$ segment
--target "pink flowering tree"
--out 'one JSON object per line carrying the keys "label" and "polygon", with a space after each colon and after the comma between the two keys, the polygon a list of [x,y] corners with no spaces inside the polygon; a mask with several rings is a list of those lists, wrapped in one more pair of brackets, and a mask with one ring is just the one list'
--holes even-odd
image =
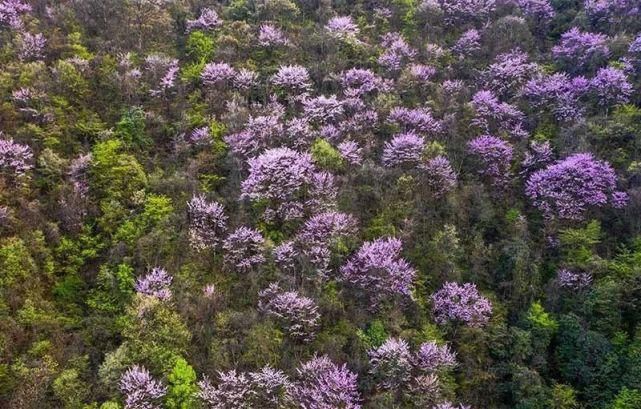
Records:
{"label": "pink flowering tree", "polygon": [[509,182],[511,173],[510,168],[513,155],[513,149],[511,145],[499,138],[489,135],[484,135],[474,139],[468,143],[468,149],[476,158],[480,165],[478,171],[480,175],[489,179],[494,186],[500,187],[504,186]]}
{"label": "pink flowering tree", "polygon": [[357,252],[349,258],[347,262],[340,268],[341,280],[346,283],[353,286],[367,295],[374,305],[385,299],[396,296],[411,297],[416,270],[401,256],[402,244],[401,240],[394,238],[380,238],[370,242],[365,242]]}
{"label": "pink flowering tree", "polygon": [[268,316],[273,317],[281,326],[292,339],[304,342],[309,342],[314,339],[315,333],[319,326],[320,316],[318,312],[318,308],[313,300],[307,297],[301,296],[297,291],[283,291],[277,284],[273,283],[267,288],[263,290],[259,293],[259,310]]}
{"label": "pink flowering tree", "polygon": [[577,153],[533,173],[526,182],[526,194],[534,206],[543,212],[544,216],[549,219],[583,220],[589,210],[609,206],[617,208],[625,206],[627,199],[627,194],[617,190],[617,178],[614,169],[606,162],[595,159],[591,153]]}
{"label": "pink flowering tree", "polygon": [[203,195],[197,195],[192,198],[188,204],[189,228],[189,237],[191,246],[196,250],[211,249],[215,248],[221,243],[223,236],[227,229],[227,223],[228,217],[225,215],[224,208],[220,203],[207,201]]}
{"label": "pink flowering tree", "polygon": [[6,174],[17,177],[23,176],[33,168],[32,159],[33,161],[33,154],[30,148],[26,145],[20,144],[15,142],[11,139],[0,139],[0,169]]}
{"label": "pink flowering tree", "polygon": [[119,383],[120,389],[124,396],[125,404],[125,409],[160,409],[163,407],[161,402],[167,391],[166,387],[152,377],[148,370],[140,366],[134,365],[122,374]]}
{"label": "pink flowering tree", "polygon": [[297,219],[303,216],[302,200],[306,197],[307,192],[313,187],[315,170],[310,154],[300,153],[288,148],[276,148],[266,151],[260,155],[249,160],[249,175],[241,184],[241,199],[247,199],[255,203],[259,202],[267,209],[274,213],[276,217],[285,220]]}
{"label": "pink flowering tree", "polygon": [[148,274],[138,279],[135,285],[135,289],[138,293],[157,298],[164,301],[171,299],[172,295],[170,287],[173,279],[171,275],[169,275],[165,269],[157,267],[151,270]]}
{"label": "pink flowering tree", "polygon": [[352,409],[360,409],[360,397],[357,387],[357,375],[349,370],[345,365],[340,366],[335,364],[326,356],[315,357],[300,366],[297,370],[297,376],[291,391],[293,400],[298,407],[309,409],[327,409],[331,408]]}
{"label": "pink flowering tree", "polygon": [[482,327],[489,321],[492,311],[492,305],[488,299],[480,295],[475,284],[471,283],[467,283],[460,285],[454,282],[447,282],[437,291],[430,297],[432,304],[432,313],[434,318],[437,323],[442,325],[450,323],[459,324],[472,327]]}
{"label": "pink flowering tree", "polygon": [[266,366],[259,371],[253,372],[239,373],[235,370],[218,373],[218,383],[215,385],[206,377],[198,383],[199,389],[197,396],[204,403],[206,408],[215,409],[259,408],[272,409],[287,407],[292,404],[290,393],[291,383],[288,377],[281,371]]}
{"label": "pink flowering tree", "polygon": [[224,258],[225,264],[231,268],[243,273],[249,272],[255,267],[265,262],[264,249],[264,239],[258,230],[242,226],[232,232],[223,242]]}

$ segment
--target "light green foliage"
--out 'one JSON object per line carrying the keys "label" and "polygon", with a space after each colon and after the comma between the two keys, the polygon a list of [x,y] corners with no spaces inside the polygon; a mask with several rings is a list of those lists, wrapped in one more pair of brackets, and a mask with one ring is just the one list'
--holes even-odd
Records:
{"label": "light green foliage", "polygon": [[573,409],[578,408],[576,400],[576,394],[573,388],[567,385],[559,384],[555,384],[552,388],[551,392],[551,396],[548,404],[550,409]]}
{"label": "light green foliage", "polygon": [[284,339],[283,333],[269,321],[258,323],[249,329],[243,343],[243,353],[241,359],[246,365],[250,365],[254,367],[261,367],[265,365],[275,366],[278,362],[280,354],[280,349]]}
{"label": "light green foliage", "polygon": [[196,383],[197,376],[193,368],[183,358],[179,358],[167,378],[169,385],[165,403],[166,409],[191,409],[195,407],[195,395],[198,390]]}
{"label": "light green foliage", "polygon": [[37,272],[37,266],[23,240],[16,237],[12,237],[3,241],[0,250],[0,287],[10,286],[18,280],[24,280],[28,278],[32,278]]}
{"label": "light green foliage", "polygon": [[558,324],[550,314],[546,312],[540,302],[537,301],[532,303],[528,311],[527,316],[527,320],[536,328],[551,332],[555,332],[558,328]]}
{"label": "light green foliage", "polygon": [[624,387],[617,395],[615,399],[608,407],[608,409],[637,409],[641,407],[641,392],[636,389],[631,389]]}
{"label": "light green foliage", "polygon": [[141,147],[149,145],[152,142],[145,132],[145,113],[143,109],[139,107],[133,107],[125,111],[120,120],[116,125],[115,132],[116,136],[125,143],[126,146],[134,146]]}
{"label": "light green foliage", "polygon": [[331,170],[337,170],[341,168],[343,164],[343,160],[338,150],[334,148],[331,144],[324,139],[316,139],[311,148],[311,152],[314,163],[322,169]]}
{"label": "light green foliage", "polygon": [[83,403],[89,393],[87,386],[80,378],[80,372],[75,368],[63,370],[53,382],[53,389],[57,399],[63,403],[63,409],[79,409],[83,408]]}
{"label": "light green foliage", "polygon": [[588,263],[594,257],[593,250],[594,246],[600,242],[601,228],[599,221],[593,220],[586,225],[585,228],[572,228],[563,230],[559,236],[562,250],[564,251],[566,261],[570,263],[583,264]]}
{"label": "light green foliage", "polygon": [[358,329],[357,335],[366,347],[368,349],[374,348],[379,346],[387,339],[389,335],[387,333],[383,324],[380,320],[374,320],[367,326],[365,330]]}
{"label": "light green foliage", "polygon": [[87,302],[90,307],[96,310],[109,314],[122,313],[126,304],[130,299],[133,294],[135,280],[132,268],[126,264],[121,264],[112,268],[107,265],[103,265],[98,272],[96,287],[91,293]]}
{"label": "light green foliage", "polygon": [[125,201],[132,200],[135,192],[139,191],[145,187],[147,183],[147,177],[142,167],[133,155],[122,153],[123,143],[115,139],[110,139],[96,144],[93,150],[93,158],[91,172],[92,184],[100,196],[104,198],[111,198]]}
{"label": "light green foliage", "polygon": [[138,238],[155,226],[160,224],[166,220],[173,212],[173,208],[171,199],[165,196],[153,195],[148,195],[142,213],[123,223],[116,232],[114,238],[115,241],[120,241],[132,246]]}
{"label": "light green foliage", "polygon": [[202,64],[210,60],[213,55],[215,48],[214,40],[210,35],[198,30],[191,33],[187,39],[187,42],[185,47],[186,53],[190,58],[193,61],[197,63]]}

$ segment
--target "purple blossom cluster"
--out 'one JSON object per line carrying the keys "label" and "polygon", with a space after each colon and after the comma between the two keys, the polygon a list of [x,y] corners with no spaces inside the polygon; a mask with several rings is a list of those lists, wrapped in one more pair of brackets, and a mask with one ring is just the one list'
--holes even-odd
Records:
{"label": "purple blossom cluster", "polygon": [[278,285],[274,283],[267,288],[263,290],[259,293],[259,303],[258,307],[260,311],[269,316],[274,318],[291,338],[305,342],[309,342],[313,340],[316,331],[319,325],[320,315],[317,307],[314,301],[310,298],[302,296],[296,291],[282,291]]}
{"label": "purple blossom cluster", "polygon": [[363,150],[361,146],[356,142],[351,140],[345,140],[338,145],[337,148],[341,155],[344,161],[353,166],[360,166],[363,161]]}
{"label": "purple blossom cluster", "polygon": [[588,153],[578,153],[556,162],[532,174],[526,184],[526,194],[532,202],[534,206],[541,210],[546,218],[553,218],[573,220],[582,220],[590,209],[603,207],[609,204],[616,208],[624,206],[627,200],[627,195],[617,190],[617,178],[614,169],[606,162],[598,160]]}
{"label": "purple blossom cluster", "polygon": [[606,35],[598,33],[584,32],[574,27],[561,36],[560,42],[552,48],[552,53],[555,59],[563,63],[569,67],[576,67],[577,69],[584,70],[590,65],[598,65],[610,55],[610,51],[607,43],[608,39]]}
{"label": "purple blossom cluster", "polygon": [[21,0],[2,0],[0,3],[0,24],[9,26],[14,29],[21,29],[23,24],[22,21],[22,15],[31,11],[32,7],[28,3]]}
{"label": "purple blossom cluster", "polygon": [[393,137],[391,141],[385,143],[382,158],[383,166],[391,168],[396,167],[407,168],[411,169],[416,167],[421,160],[425,144],[424,138],[411,131],[404,133],[398,134]]}
{"label": "purple blossom cluster", "polygon": [[523,173],[529,173],[546,166],[552,162],[554,157],[551,145],[549,141],[543,142],[532,142],[528,151],[526,151],[521,165],[523,169]]}
{"label": "purple blossom cluster", "polygon": [[481,35],[479,31],[475,29],[469,29],[463,33],[452,47],[452,51],[456,54],[462,59],[475,53],[480,50],[481,46],[480,43],[481,39]]}
{"label": "purple blossom cluster", "polygon": [[334,363],[326,356],[316,357],[301,365],[297,372],[297,379],[291,391],[293,399],[299,407],[309,409],[331,409],[335,408],[348,409],[360,409],[360,398],[357,388],[357,375],[350,371],[345,365],[339,366]]}
{"label": "purple blossom cluster", "polygon": [[290,390],[292,386],[287,376],[281,371],[267,366],[256,372],[239,373],[235,370],[218,373],[219,382],[214,386],[209,379],[205,378],[198,383],[199,389],[197,395],[205,404],[207,408],[212,409],[262,408],[269,409],[277,409],[291,404]]}
{"label": "purple blossom cluster", "polygon": [[626,19],[627,18],[638,18],[639,14],[641,14],[641,7],[636,0],[585,0],[584,5],[586,13],[592,21],[603,23],[616,23]]}
{"label": "purple blossom cluster", "polygon": [[275,74],[269,79],[274,86],[281,88],[286,91],[295,93],[299,93],[307,91],[312,87],[311,79],[307,69],[305,67],[297,65],[290,65],[286,66],[281,66]]}
{"label": "purple blossom cluster", "polygon": [[472,125],[479,127],[482,131],[487,133],[498,132],[506,132],[511,136],[515,138],[523,138],[527,137],[527,133],[523,128],[523,123],[524,115],[519,109],[512,105],[499,101],[495,94],[490,91],[484,90],[476,93],[472,99],[471,104],[475,111],[475,115],[472,121]]}
{"label": "purple blossom cluster", "polygon": [[560,269],[557,274],[557,279],[558,285],[562,288],[576,291],[584,289],[588,287],[592,284],[592,275],[589,273],[581,272],[577,272],[567,269]]}
{"label": "purple blossom cluster", "polygon": [[228,218],[225,214],[224,208],[220,203],[207,201],[203,195],[196,195],[188,203],[189,229],[189,237],[191,246],[197,250],[209,249],[216,248],[222,240],[223,235],[227,229],[227,222]]}
{"label": "purple blossom cluster", "polygon": [[403,107],[394,107],[391,111],[387,119],[389,123],[397,124],[405,130],[410,131],[414,131],[425,134],[429,136],[433,136],[438,134],[443,130],[442,123],[433,117],[429,109],[425,108],[416,108],[412,109]]}
{"label": "purple blossom cluster", "polygon": [[187,30],[190,31],[196,30],[211,31],[221,26],[223,22],[218,15],[215,10],[209,8],[205,8],[201,10],[200,16],[194,20],[187,20]]}
{"label": "purple blossom cluster", "polygon": [[570,78],[566,73],[559,73],[535,78],[528,81],[521,90],[521,94],[530,102],[532,106],[538,109],[550,111],[558,121],[567,122],[575,121],[581,118],[584,113],[580,103],[580,98],[589,91],[590,84],[588,80],[581,76]]}
{"label": "purple blossom cluster", "polygon": [[325,26],[326,30],[330,36],[341,40],[356,39],[359,33],[359,29],[357,25],[352,20],[351,16],[338,16],[331,18]]}
{"label": "purple blossom cluster", "polygon": [[516,0],[516,3],[520,8],[525,16],[540,24],[545,24],[550,22],[556,15],[555,10],[549,0]]}
{"label": "purple blossom cluster", "polygon": [[471,283],[464,283],[463,285],[453,282],[447,282],[437,291],[430,297],[432,302],[432,313],[436,322],[440,324],[455,323],[460,323],[467,326],[476,327],[484,326],[489,321],[492,311],[492,305],[488,299],[480,295],[475,284]]}
{"label": "purple blossom cluster", "polygon": [[162,409],[161,399],[167,394],[167,388],[152,377],[148,370],[141,366],[134,365],[122,374],[119,383],[119,387],[125,398],[125,409]]}
{"label": "purple blossom cluster", "polygon": [[171,300],[172,294],[171,289],[169,288],[173,280],[172,276],[168,274],[166,270],[162,268],[156,267],[151,270],[148,274],[138,279],[135,285],[135,289],[138,293],[157,298],[163,301]]}
{"label": "purple blossom cluster", "polygon": [[451,191],[456,187],[458,178],[456,173],[452,167],[449,160],[444,156],[440,155],[433,158],[426,160],[419,164],[419,168],[424,176],[422,181],[430,190],[435,197],[440,197]]}
{"label": "purple blossom cluster", "polygon": [[270,115],[250,116],[244,127],[241,131],[227,135],[224,139],[230,146],[233,152],[238,155],[245,158],[257,155],[265,149],[281,140],[285,130],[279,114]]}
{"label": "purple blossom cluster", "polygon": [[400,34],[391,32],[386,34],[382,37],[381,48],[384,50],[378,59],[378,63],[383,67],[389,71],[395,72],[400,70],[406,63],[412,61],[417,54],[416,50],[410,46]]}
{"label": "purple blossom cluster", "polygon": [[326,270],[330,262],[333,247],[340,241],[356,235],[358,223],[356,219],[351,215],[334,211],[329,211],[315,215],[308,219],[300,229],[296,236],[296,241],[304,254],[311,264],[317,268],[322,272]]}
{"label": "purple blossom cluster", "polygon": [[446,23],[451,25],[472,20],[485,20],[495,11],[497,4],[496,0],[438,0],[441,10],[443,11]]}
{"label": "purple blossom cluster", "polygon": [[79,196],[84,197],[88,194],[89,188],[89,175],[92,158],[91,152],[90,154],[80,155],[71,162],[68,174],[74,189],[74,190]]}
{"label": "purple blossom cluster", "polygon": [[[294,204],[300,203],[307,189],[313,189],[315,183],[321,183],[326,181],[314,179],[315,171],[310,155],[292,150],[288,148],[277,148],[266,151],[260,155],[249,160],[249,175],[241,184],[241,198],[254,202],[259,201],[266,203],[267,207],[286,220],[301,217],[303,213],[297,212],[293,214],[288,211]],[[317,185],[321,191],[324,185]]]}
{"label": "purple blossom cluster", "polygon": [[401,257],[402,247],[401,240],[394,238],[380,238],[373,241],[365,242],[355,254],[351,256],[345,264],[340,269],[341,279],[345,282],[352,285],[367,294],[370,299],[375,305],[383,299],[398,295],[406,297],[411,297],[416,270],[405,260]]}
{"label": "purple blossom cluster", "polygon": [[0,169],[11,174],[19,177],[24,175],[33,168],[32,162],[33,154],[30,148],[26,145],[20,144],[15,142],[11,139],[0,139]]}
{"label": "purple blossom cluster", "polygon": [[505,141],[497,137],[490,135],[483,135],[474,139],[468,143],[468,149],[478,160],[480,164],[479,174],[490,179],[493,185],[498,186],[503,186],[509,182],[511,174],[510,169],[511,163],[513,156],[513,149],[511,145]]}
{"label": "purple blossom cluster", "polygon": [[282,30],[274,25],[268,24],[264,24],[260,26],[258,37],[258,41],[261,46],[266,47],[286,46],[291,45],[289,41]]}
{"label": "purple blossom cluster", "polygon": [[538,72],[539,68],[537,64],[529,62],[526,54],[519,50],[513,50],[513,51],[497,56],[494,63],[491,64],[484,73],[485,83],[487,87],[498,95],[502,96],[516,91],[531,77]]}
{"label": "purple blossom cluster", "polygon": [[339,79],[345,95],[353,97],[359,97],[363,95],[375,92],[382,92],[389,89],[389,84],[369,69],[352,68],[341,73]]}
{"label": "purple blossom cluster", "polygon": [[201,78],[204,84],[208,86],[228,84],[232,83],[237,74],[235,69],[226,63],[222,62],[223,63],[212,63],[206,64],[201,73]]}
{"label": "purple blossom cluster", "polygon": [[265,261],[265,257],[263,253],[264,248],[264,239],[258,230],[242,226],[232,232],[223,242],[223,248],[225,251],[224,260],[227,265],[243,273],[248,272],[256,266],[261,264]]}
{"label": "purple blossom cluster", "polygon": [[46,39],[42,33],[33,34],[26,32],[19,36],[18,45],[19,49],[18,54],[21,61],[33,60],[38,60],[43,58],[46,44]]}
{"label": "purple blossom cluster", "polygon": [[422,64],[418,64],[414,63],[409,65],[408,69],[408,73],[410,77],[424,84],[430,82],[437,73],[437,69],[429,65]]}
{"label": "purple blossom cluster", "polygon": [[590,91],[595,94],[599,105],[610,106],[627,103],[633,92],[632,84],[628,81],[627,77],[623,71],[615,68],[607,67],[599,70],[595,76],[590,81]]}
{"label": "purple blossom cluster", "polygon": [[412,353],[408,344],[404,339],[390,337],[379,347],[368,350],[370,368],[369,372],[374,378],[378,388],[385,390],[399,390],[404,389],[422,395],[429,395],[433,400],[439,395],[440,389],[438,373],[457,366],[456,356],[447,345],[440,346],[433,342],[422,343],[416,353]]}

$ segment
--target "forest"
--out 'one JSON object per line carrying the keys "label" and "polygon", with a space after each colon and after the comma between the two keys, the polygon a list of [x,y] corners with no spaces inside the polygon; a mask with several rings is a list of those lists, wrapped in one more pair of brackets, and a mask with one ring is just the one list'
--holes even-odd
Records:
{"label": "forest", "polygon": [[0,409],[641,409],[641,1],[627,0],[0,0]]}

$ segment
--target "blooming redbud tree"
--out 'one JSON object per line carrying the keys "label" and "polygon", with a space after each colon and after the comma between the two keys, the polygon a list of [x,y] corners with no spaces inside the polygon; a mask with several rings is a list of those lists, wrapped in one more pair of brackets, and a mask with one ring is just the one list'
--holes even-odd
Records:
{"label": "blooming redbud tree", "polygon": [[309,409],[360,409],[360,398],[357,387],[357,375],[350,371],[345,365],[339,366],[335,364],[326,356],[316,357],[300,366],[297,370],[297,379],[292,388],[291,393],[293,400],[298,407]]}
{"label": "blooming redbud tree", "polygon": [[318,312],[318,308],[313,300],[307,297],[301,296],[297,291],[283,291],[277,284],[273,283],[267,288],[259,293],[259,310],[268,316],[272,317],[282,326],[285,331],[291,338],[305,342],[310,342],[314,337],[319,324],[320,316]]}
{"label": "blooming redbud tree", "polygon": [[574,27],[561,36],[560,42],[552,48],[552,53],[554,57],[568,67],[574,67],[572,71],[585,70],[592,65],[599,64],[609,56],[610,52],[607,42],[607,36],[599,33],[583,32]]}
{"label": "blooming redbud tree", "polygon": [[421,162],[418,167],[422,176],[421,182],[430,190],[435,197],[441,197],[452,190],[456,187],[458,178],[449,161],[445,156],[440,155],[433,158]]}
{"label": "blooming redbud tree", "polygon": [[237,73],[235,69],[226,63],[222,62],[223,63],[212,63],[206,64],[201,73],[201,78],[204,84],[208,86],[228,84],[231,84],[236,77]]}
{"label": "blooming redbud tree", "polygon": [[359,33],[359,29],[357,25],[352,20],[351,16],[338,16],[330,19],[325,27],[326,30],[330,36],[340,40],[351,40],[356,39]]}
{"label": "blooming redbud tree", "polygon": [[286,46],[290,45],[290,43],[281,29],[273,25],[267,24],[261,25],[259,30],[258,41],[261,46],[265,47]]}
{"label": "blooming redbud tree", "polygon": [[590,273],[582,272],[578,272],[567,269],[560,269],[557,274],[557,282],[560,287],[565,289],[572,290],[576,291],[584,289],[588,287],[592,284],[592,276]]}
{"label": "blooming redbud tree", "polygon": [[394,238],[380,238],[373,241],[364,243],[361,247],[340,269],[341,277],[343,281],[352,285],[367,294],[374,305],[383,299],[398,295],[410,297],[413,286],[413,280],[417,271],[405,260],[401,257],[402,245],[401,240]]}
{"label": "blooming redbud tree", "polygon": [[311,79],[307,70],[305,67],[297,65],[290,65],[288,66],[281,66],[277,72],[272,76],[270,80],[273,85],[289,92],[298,93],[304,92],[309,90],[311,86]]}
{"label": "blooming redbud tree", "polygon": [[85,155],[81,155],[73,160],[71,162],[68,174],[74,189],[74,190],[79,196],[84,197],[88,194],[89,188],[89,174],[92,157],[91,153]]}
{"label": "blooming redbud tree", "polygon": [[0,169],[15,176],[23,176],[27,172],[33,168],[32,162],[33,156],[31,149],[26,145],[20,144],[15,142],[11,139],[0,139]]}
{"label": "blooming redbud tree", "polygon": [[633,88],[623,71],[615,68],[607,67],[599,70],[595,76],[590,81],[590,90],[597,98],[599,105],[610,106],[627,103],[633,92]]}
{"label": "blooming redbud tree", "polygon": [[135,285],[135,289],[138,293],[158,298],[159,299],[165,301],[170,299],[172,295],[171,289],[169,288],[173,280],[172,276],[168,274],[166,270],[162,268],[156,267],[151,270],[148,274],[138,279]]}
{"label": "blooming redbud tree", "polygon": [[199,389],[197,395],[205,404],[208,409],[223,409],[254,408],[276,409],[287,407],[292,403],[290,393],[291,383],[286,375],[280,371],[267,366],[256,372],[238,373],[234,370],[226,372],[219,372],[219,382],[215,387],[209,379],[205,378],[198,383]]}
{"label": "blooming redbud tree", "polygon": [[277,113],[272,115],[250,116],[244,128],[239,132],[227,135],[224,139],[230,146],[232,151],[236,154],[242,157],[251,157],[259,154],[265,149],[282,139],[284,131],[284,126],[281,121],[281,116]]}
{"label": "blooming redbud tree", "polygon": [[471,153],[476,156],[480,164],[479,174],[490,179],[493,185],[500,187],[505,185],[510,180],[510,167],[513,155],[513,149],[511,145],[502,139],[489,135],[484,135],[476,138],[468,143],[468,148]]}
{"label": "blooming redbud tree", "polygon": [[204,8],[201,13],[198,19],[192,20],[187,20],[187,30],[190,31],[195,30],[212,31],[221,26],[223,22],[218,15],[214,9]]}
{"label": "blooming redbud tree", "polygon": [[591,153],[578,153],[556,162],[532,174],[526,184],[526,194],[530,199],[535,207],[542,211],[546,218],[553,219],[582,220],[590,208],[599,208],[610,205],[616,208],[625,206],[627,199],[627,195],[617,190],[617,178],[614,169],[606,162],[595,159]]}
{"label": "blooming redbud tree", "polygon": [[389,338],[379,347],[368,351],[370,366],[370,372],[377,381],[378,388],[393,390],[399,388],[409,381],[412,373],[412,359],[408,344],[405,340],[396,338]]}
{"label": "blooming redbud tree", "polygon": [[135,365],[122,374],[119,383],[120,389],[125,397],[125,409],[162,409],[161,399],[165,396],[167,391],[166,387],[152,377],[148,370],[143,367]]}
{"label": "blooming redbud tree", "polygon": [[225,215],[224,208],[220,203],[207,201],[203,195],[197,195],[192,198],[188,204],[188,212],[190,225],[189,232],[190,243],[192,247],[198,250],[217,247],[222,240],[222,236],[226,230],[228,217]]}
{"label": "blooming redbud tree", "polygon": [[426,342],[421,344],[418,350],[413,357],[413,364],[415,368],[422,372],[430,373],[445,369],[453,368],[457,365],[456,354],[450,350],[449,345],[439,345],[434,342]]}
{"label": "blooming redbud tree", "polygon": [[527,133],[522,128],[524,114],[517,108],[510,104],[502,102],[490,91],[479,91],[472,98],[471,104],[475,112],[475,115],[472,121],[472,125],[479,127],[484,132],[506,132],[511,136],[517,138],[523,138],[527,137]]}
{"label": "blooming redbud tree", "polygon": [[565,73],[552,74],[554,75],[536,77],[528,81],[521,90],[521,95],[528,99],[531,105],[537,109],[551,112],[557,120],[567,122],[578,120],[583,116],[583,111],[579,99],[589,90],[589,82],[586,78],[579,76],[580,77],[571,78]]}
{"label": "blooming redbud tree", "polygon": [[403,107],[397,107],[392,109],[387,119],[388,122],[399,125],[403,129],[409,131],[415,131],[430,136],[438,134],[442,131],[442,126],[441,122],[434,118],[429,110],[425,108],[420,108],[410,109]]}
{"label": "blooming redbud tree", "polygon": [[224,240],[223,247],[225,251],[224,260],[227,265],[241,272],[247,272],[256,266],[261,264],[265,261],[265,257],[263,253],[264,239],[259,231],[243,226],[241,226],[234,231]]}
{"label": "blooming redbud tree", "polygon": [[6,25],[14,29],[21,29],[23,25],[22,19],[22,15],[31,11],[32,7],[27,2],[20,0],[2,0],[0,3],[0,25]]}
{"label": "blooming redbud tree", "polygon": [[339,80],[343,89],[344,94],[348,96],[360,96],[377,91],[387,91],[390,85],[384,80],[369,69],[352,68],[340,74]]}
{"label": "blooming redbud tree", "polygon": [[334,211],[328,211],[313,216],[305,222],[296,236],[296,240],[303,253],[312,265],[319,269],[323,274],[326,270],[330,261],[332,248],[336,246],[342,240],[355,236],[358,224],[355,218],[351,215]]}
{"label": "blooming redbud tree", "polygon": [[512,50],[514,51],[497,56],[494,63],[490,65],[483,74],[486,86],[498,95],[504,96],[519,89],[523,84],[539,70],[538,64],[528,62],[528,56],[520,50]]}
{"label": "blooming redbud tree", "polygon": [[378,60],[379,65],[392,72],[399,71],[408,62],[412,61],[418,52],[409,45],[401,35],[397,33],[387,33],[382,37],[381,48],[384,50]]}
{"label": "blooming redbud tree", "polygon": [[475,284],[471,283],[467,283],[460,285],[454,282],[446,282],[443,287],[433,294],[430,298],[432,302],[432,313],[436,322],[440,324],[457,323],[472,327],[480,327],[485,325],[489,321],[492,311],[492,305],[488,299],[480,295]]}
{"label": "blooming redbud tree", "polygon": [[253,202],[260,201],[265,203],[267,207],[285,220],[300,217],[302,212],[289,213],[292,204],[300,202],[313,181],[314,170],[311,155],[297,152],[288,148],[275,148],[264,152],[259,156],[249,160],[249,175],[241,184],[241,199],[248,199]]}
{"label": "blooming redbud tree", "polygon": [[420,162],[425,146],[424,138],[411,131],[404,133],[398,134],[393,137],[391,141],[385,143],[382,158],[383,165],[389,168],[398,167],[411,169],[416,167]]}

